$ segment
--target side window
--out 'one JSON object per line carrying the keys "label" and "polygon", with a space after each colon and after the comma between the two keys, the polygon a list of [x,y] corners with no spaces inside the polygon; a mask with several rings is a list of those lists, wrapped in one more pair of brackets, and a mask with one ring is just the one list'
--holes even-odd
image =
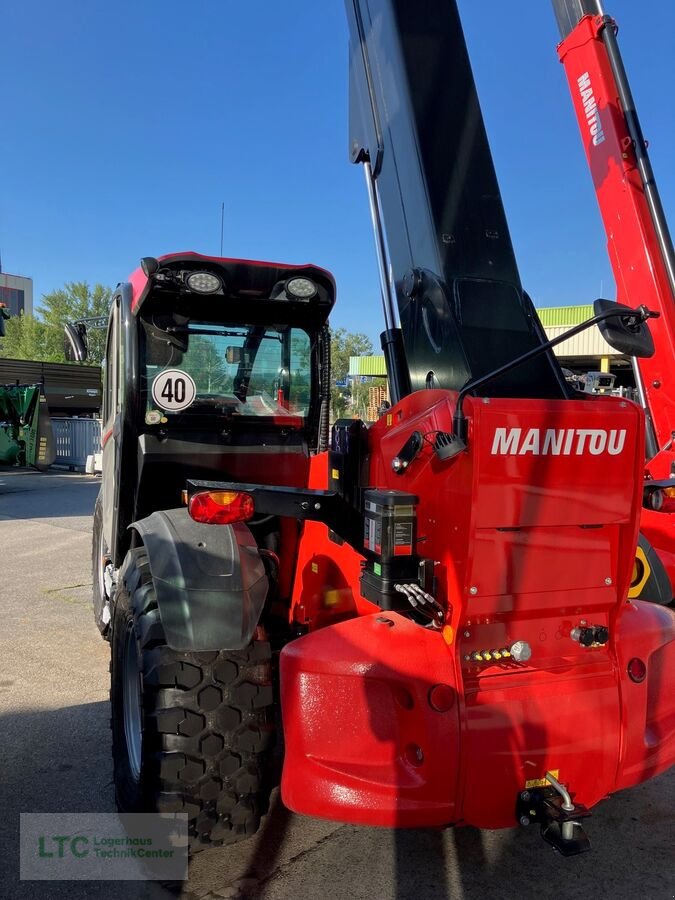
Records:
{"label": "side window", "polygon": [[124,401],[126,380],[125,375],[125,370],[124,333],[120,326],[118,329],[117,322],[120,317],[119,301],[117,301],[117,307],[115,316],[116,324],[115,329],[119,335],[116,339],[117,351],[117,364],[116,368],[117,374],[116,397],[116,411],[119,412],[123,409]]}
{"label": "side window", "polygon": [[118,399],[117,386],[117,372],[118,350],[117,341],[118,329],[118,314],[116,310],[113,316],[108,332],[104,365],[104,394],[103,419],[106,423],[116,412]]}

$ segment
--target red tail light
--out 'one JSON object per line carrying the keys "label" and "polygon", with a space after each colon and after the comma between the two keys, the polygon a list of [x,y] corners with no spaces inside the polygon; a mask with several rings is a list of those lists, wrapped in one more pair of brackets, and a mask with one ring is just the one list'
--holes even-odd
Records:
{"label": "red tail light", "polygon": [[242,521],[247,521],[253,517],[255,511],[253,497],[245,492],[231,491],[208,491],[197,493],[192,496],[188,505],[189,515],[196,521],[208,524],[229,524]]}

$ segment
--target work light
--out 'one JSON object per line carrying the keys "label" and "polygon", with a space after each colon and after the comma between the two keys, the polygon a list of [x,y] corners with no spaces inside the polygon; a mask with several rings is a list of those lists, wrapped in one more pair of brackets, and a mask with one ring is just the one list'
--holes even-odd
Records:
{"label": "work light", "polygon": [[186,282],[187,286],[192,290],[198,293],[205,294],[210,294],[219,290],[221,286],[221,281],[219,277],[209,272],[193,272],[187,277]]}
{"label": "work light", "polygon": [[285,290],[288,295],[296,299],[308,300],[315,296],[317,292],[317,287],[310,279],[302,277],[295,277],[288,280],[285,286]]}

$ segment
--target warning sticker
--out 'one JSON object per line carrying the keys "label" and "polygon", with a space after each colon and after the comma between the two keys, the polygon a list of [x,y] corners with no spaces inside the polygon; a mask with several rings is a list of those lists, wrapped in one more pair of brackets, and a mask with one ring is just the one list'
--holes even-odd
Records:
{"label": "warning sticker", "polygon": [[[525,789],[540,788],[550,786],[550,784],[545,777],[543,778],[533,779],[525,781]],[[553,777],[559,780],[560,772],[558,769],[548,770]]]}
{"label": "warning sticker", "polygon": [[412,542],[413,526],[411,522],[394,522],[394,555],[407,555],[412,553]]}
{"label": "warning sticker", "polygon": [[152,382],[152,396],[156,405],[168,412],[179,412],[191,406],[195,399],[196,393],[196,386],[194,381],[188,373],[177,369],[166,369],[158,374]]}

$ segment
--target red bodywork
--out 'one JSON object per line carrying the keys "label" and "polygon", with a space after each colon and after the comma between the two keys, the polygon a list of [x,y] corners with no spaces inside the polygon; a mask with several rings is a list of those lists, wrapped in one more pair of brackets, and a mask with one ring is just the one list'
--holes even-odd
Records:
{"label": "red bodywork", "polygon": [[[557,50],[565,69],[588,163],[608,240],[608,251],[616,282],[618,302],[634,307],[644,304],[662,315],[649,323],[656,351],[652,358],[637,360],[659,451],[647,463],[645,474],[648,479],[669,479],[675,471],[675,448],[671,437],[675,428],[675,380],[673,369],[675,354],[675,300],[636,162],[635,149],[619,99],[619,93],[607,50],[601,36],[602,28],[614,27],[599,16],[584,16]],[[656,550],[669,576],[671,584],[675,585],[675,515],[644,510],[640,530]]]}
{"label": "red bodywork", "polygon": [[[405,827],[463,823],[483,827],[513,826],[517,793],[553,769],[579,802],[590,807],[609,793],[648,778],[675,763],[675,614],[657,606],[627,601],[642,494],[643,416],[637,405],[614,398],[568,401],[466,399],[470,448],[447,462],[437,459],[428,443],[403,475],[392,472],[391,462],[412,432],[450,431],[455,393],[421,391],[404,398],[369,430],[369,485],[418,495],[418,554],[436,562],[437,599],[449,611],[443,631],[421,627],[398,613],[382,612],[359,594],[360,556],[346,544],[335,544],[322,524],[306,523],[300,541],[292,608],[293,620],[311,631],[285,648],[281,657],[281,688],[286,752],[282,783],[283,801],[294,811],[353,823]],[[518,640],[528,641],[533,650],[529,663],[471,661],[472,653],[506,647]],[[610,627],[610,642],[603,647],[583,648],[570,634],[581,622]],[[311,487],[328,487],[326,454],[312,460]],[[647,663],[647,679],[639,685],[628,679],[627,664],[635,655]]]}

